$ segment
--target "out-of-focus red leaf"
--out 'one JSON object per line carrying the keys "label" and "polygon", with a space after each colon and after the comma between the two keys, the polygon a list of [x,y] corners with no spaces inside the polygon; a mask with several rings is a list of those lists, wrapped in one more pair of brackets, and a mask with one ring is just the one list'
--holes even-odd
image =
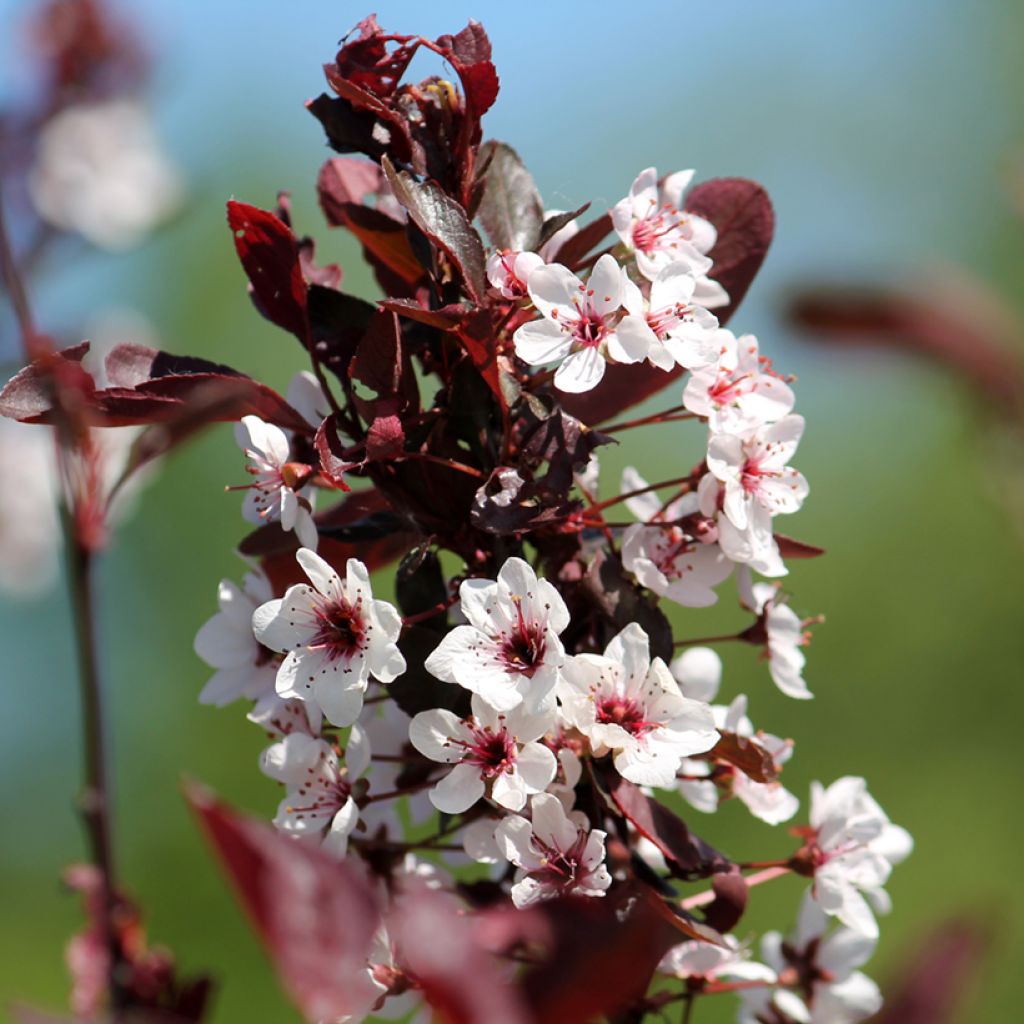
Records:
{"label": "out-of-focus red leaf", "polygon": [[968,381],[986,401],[992,401],[1005,410],[1018,415],[1024,410],[1024,328],[1013,314],[983,286],[949,275],[935,280],[916,294],[869,287],[811,288],[799,292],[789,304],[789,316],[797,326],[827,342],[840,345],[874,345],[915,352],[951,369],[959,378]]}
{"label": "out-of-focus red leaf", "polygon": [[762,783],[773,781],[777,778],[778,772],[771,755],[752,738],[722,731],[718,743],[703,757],[727,763],[737,768],[753,780]]}
{"label": "out-of-focus red leaf", "polygon": [[979,921],[966,918],[961,920],[950,920],[914,943],[914,950],[905,966],[895,974],[892,982],[884,987],[885,1003],[880,1013],[871,1018],[871,1024],[950,1024],[961,1019],[960,1012],[966,992],[975,982],[991,949],[992,939],[991,929]]}
{"label": "out-of-focus red leaf", "polygon": [[486,257],[482,243],[462,206],[448,196],[433,181],[417,182],[407,172],[397,171],[388,159],[384,157],[382,165],[396,199],[407,211],[411,219],[429,240],[447,255],[462,279],[465,290],[471,299],[480,303],[486,291],[485,267]]}
{"label": "out-of-focus red leaf", "polygon": [[784,559],[798,559],[818,557],[826,553],[825,549],[781,534],[775,534],[774,538],[778,546],[780,554]]}
{"label": "out-of-focus red leaf", "polygon": [[503,408],[508,409],[508,398],[501,385],[501,368],[495,346],[494,325],[491,313],[486,309],[481,309],[466,316],[457,330],[457,335],[462,346]]}
{"label": "out-of-focus red leaf", "polygon": [[636,881],[615,885],[603,899],[566,898],[538,906],[536,913],[543,918],[555,938],[538,967],[528,970],[521,981],[536,1024],[584,1024],[627,1009],[645,994],[655,969],[665,951],[685,938],[674,925],[672,912],[650,888]]}
{"label": "out-of-focus red leaf", "polygon": [[380,923],[380,912],[365,878],[346,863],[340,863],[308,845],[290,839],[263,822],[241,816],[197,786],[187,788],[188,799],[236,891],[283,984],[308,1021],[316,1021],[366,1013],[377,997],[368,991],[366,960],[373,936]]}
{"label": "out-of-focus red leaf", "polygon": [[638,831],[655,845],[665,858],[670,870],[676,877],[691,880],[708,877],[716,873],[729,871],[734,867],[729,860],[698,837],[694,836],[680,818],[656,800],[646,797],[639,788],[610,771],[603,784],[615,806],[634,826]]}
{"label": "out-of-focus red leaf", "polygon": [[227,207],[229,225],[233,233],[236,250],[250,282],[252,297],[259,310],[272,322],[295,335],[304,344],[308,344],[309,326],[307,303],[307,286],[303,273],[298,242],[293,232],[274,214],[247,204],[229,200]]}
{"label": "out-of-focus red leaf", "polygon": [[66,374],[73,374],[77,387],[86,399],[95,389],[92,379],[80,364],[91,348],[87,341],[53,353],[35,361],[17,372],[0,390],[0,415],[24,422],[51,422],[45,418],[53,407],[54,373],[59,369]]}
{"label": "out-of-focus red leaf", "polygon": [[510,982],[507,975],[477,937],[473,921],[463,914],[461,904],[448,894],[424,888],[416,888],[401,897],[388,921],[389,935],[396,944],[398,962],[416,981],[426,1001],[443,1024],[533,1024],[521,994]]}
{"label": "out-of-focus red leaf", "polygon": [[378,164],[368,160],[350,157],[334,157],[327,160],[321,168],[317,181],[317,189],[322,207],[329,205],[333,208],[342,203],[362,204],[368,196],[376,194],[380,189],[383,179],[383,175]]}
{"label": "out-of-focus red leaf", "polygon": [[485,144],[480,153],[480,160],[488,162],[483,177],[483,192],[477,213],[493,246],[499,249],[524,250],[532,249],[538,242],[544,218],[543,204],[532,177],[514,149],[505,143],[493,141]]}
{"label": "out-of-focus red leaf", "polygon": [[[709,275],[730,293],[729,305],[714,311],[723,325],[730,318],[752,282],[767,252],[774,230],[774,214],[766,191],[755,182],[737,178],[722,178],[702,183],[691,190],[686,200],[686,209],[709,220],[716,228],[717,240],[709,255],[715,263]],[[666,372],[645,363],[615,367],[593,390],[577,395],[561,396],[562,405],[576,417],[591,425],[599,424],[654,395],[682,375],[682,367]],[[558,255],[561,262],[579,250],[581,233],[565,243]]]}

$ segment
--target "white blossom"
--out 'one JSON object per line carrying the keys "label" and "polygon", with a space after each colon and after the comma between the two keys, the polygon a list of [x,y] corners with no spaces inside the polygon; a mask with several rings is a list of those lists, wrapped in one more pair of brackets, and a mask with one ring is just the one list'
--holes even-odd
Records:
{"label": "white blossom", "polygon": [[30,194],[41,216],[57,228],[78,233],[99,247],[118,251],[134,247],[181,205],[184,191],[180,175],[160,147],[149,111],[134,100],[120,98],[79,104],[65,108],[48,121],[40,134],[38,155],[29,177]]}
{"label": "white blossom", "polygon": [[688,369],[703,366],[718,359],[718,346],[716,336],[717,318],[693,300],[697,281],[689,266],[681,263],[673,263],[665,266],[649,286],[649,294],[645,297],[640,287],[627,277],[624,282],[623,305],[626,312],[618,326],[617,333],[622,344],[631,352],[644,351],[646,359],[653,365],[667,371],[679,366]]}
{"label": "white blossom", "polygon": [[753,583],[749,571],[744,569],[739,573],[738,580],[741,603],[758,616],[771,678],[781,692],[796,699],[810,699],[813,695],[802,677],[806,659],[802,649],[807,644],[809,635],[804,622],[789,606],[776,586],[766,583]]}
{"label": "white blossom", "polygon": [[606,833],[597,829],[589,830],[582,816],[568,816],[558,798],[547,793],[534,796],[530,802],[531,820],[512,814],[498,825],[495,838],[502,855],[519,868],[511,894],[515,907],[522,908],[540,901],[566,895],[602,896],[611,884],[611,877],[604,865]]}
{"label": "white blossom", "polygon": [[683,403],[688,410],[707,419],[714,432],[739,433],[781,419],[792,411],[795,401],[792,389],[771,368],[759,351],[757,338],[752,335],[736,336],[728,329],[718,329],[712,338],[718,351],[716,360],[693,370],[683,393]]}
{"label": "white blossom", "polygon": [[871,938],[878,938],[878,925],[868,901],[880,912],[889,912],[890,902],[884,888],[893,866],[906,858],[913,848],[913,841],[906,830],[892,824],[882,809],[870,795],[863,778],[845,776],[826,788],[816,781],[811,785],[810,825],[806,846],[814,877],[811,893],[814,900],[825,913],[837,917],[843,925]]}
{"label": "white blossom", "polygon": [[313,489],[304,483],[302,469],[290,461],[290,440],[285,431],[250,414],[235,425],[235,440],[250,462],[245,469],[254,477],[254,482],[247,486],[242,512],[247,521],[257,525],[278,521],[285,531],[294,531],[302,546],[315,550],[318,542],[318,533],[312,517]]}
{"label": "white blossom", "polygon": [[195,637],[194,648],[197,655],[216,671],[198,696],[201,703],[223,706],[241,697],[257,700],[275,689],[275,680],[280,659],[275,653],[258,642],[253,633],[252,618],[256,608],[274,598],[270,582],[260,571],[246,574],[241,588],[225,578],[218,586],[219,611],[202,626]]}
{"label": "white blossom", "polygon": [[402,627],[401,617],[390,603],[373,599],[367,568],[357,559],[348,559],[344,578],[317,553],[301,547],[295,557],[313,586],[301,584],[290,587],[282,598],[263,603],[252,616],[255,636],[265,646],[286,655],[276,675],[276,691],[283,697],[298,697],[316,706],[334,725],[347,726],[356,721],[363,704],[363,697],[370,677],[387,684],[405,671],[406,663],[396,643]]}
{"label": "white blossom", "polygon": [[663,957],[657,968],[659,972],[684,980],[697,979],[709,982],[718,980],[761,981],[773,983],[777,980],[776,972],[766,965],[751,960],[749,951],[732,935],[724,935],[724,945],[717,945],[704,941],[690,940],[672,947]]}
{"label": "white blossom", "polygon": [[370,747],[364,731],[358,726],[353,726],[342,759],[327,741],[294,731],[263,752],[260,769],[270,777],[287,785],[287,794],[280,804],[273,824],[283,833],[317,844],[334,856],[342,857],[347,853],[348,838],[359,821],[359,809],[352,795],[352,782],[365,770],[370,760]]}
{"label": "white blossom", "polygon": [[517,356],[529,365],[536,366],[559,363],[553,379],[555,387],[566,392],[575,393],[588,391],[597,385],[603,377],[607,360],[628,364],[643,359],[647,353],[644,345],[633,348],[616,333],[624,289],[624,274],[612,256],[605,253],[596,263],[586,285],[567,268],[559,264],[545,265],[534,270],[529,277],[528,286],[529,296],[542,317],[522,325],[515,332],[514,343]]}
{"label": "white blossom", "polygon": [[569,623],[569,614],[561,595],[547,580],[539,579],[527,562],[515,557],[507,559],[495,580],[469,579],[460,586],[460,607],[468,622],[451,630],[426,660],[426,669],[443,681],[456,683],[477,694],[498,711],[509,711],[523,702],[531,714],[550,704],[564,655],[559,635]]}
{"label": "white blossom", "polygon": [[510,300],[518,300],[527,297],[527,284],[531,273],[545,264],[545,260],[536,253],[528,251],[517,251],[507,249],[494,252],[487,260],[486,272],[489,283],[500,292],[503,298]]}
{"label": "white blossom", "polygon": [[520,705],[506,712],[495,711],[476,693],[472,699],[472,717],[462,720],[446,709],[433,709],[417,713],[410,726],[410,739],[418,751],[432,760],[454,766],[430,792],[430,799],[437,809],[448,814],[458,814],[470,809],[487,791],[494,802],[512,811],[522,810],[529,794],[543,792],[556,775],[555,755],[538,740],[546,733],[553,719],[552,714],[530,714]]}
{"label": "white blossom", "polygon": [[689,267],[697,279],[695,299],[701,305],[710,309],[728,304],[728,295],[722,287],[706,276],[713,263],[706,255],[714,246],[718,235],[714,226],[704,218],[683,210],[683,194],[693,178],[693,170],[679,171],[668,176],[659,187],[656,168],[642,170],[632,184],[629,195],[615,204],[611,212],[613,226],[625,246],[634,253],[638,269],[647,279],[654,280],[665,267],[673,263],[683,263]]}
{"label": "white blossom", "polygon": [[607,646],[603,655],[583,654],[567,659],[558,693],[564,718],[588,738],[596,757],[613,751],[615,767],[624,778],[641,785],[673,787],[682,758],[712,749],[719,737],[709,705],[683,697],[666,664],[660,658],[650,659],[648,637],[641,627],[634,623],[625,627]]}
{"label": "white blossom", "polygon": [[751,988],[738,992],[741,1003],[738,1024],[760,1024],[765,1020],[796,1024],[855,1024],[875,1014],[883,1006],[878,986],[858,969],[873,955],[877,939],[844,928],[837,928],[826,934],[828,919],[808,897],[802,903],[795,933],[786,940],[776,931],[766,933],[762,939],[762,958],[787,986],[775,988]]}

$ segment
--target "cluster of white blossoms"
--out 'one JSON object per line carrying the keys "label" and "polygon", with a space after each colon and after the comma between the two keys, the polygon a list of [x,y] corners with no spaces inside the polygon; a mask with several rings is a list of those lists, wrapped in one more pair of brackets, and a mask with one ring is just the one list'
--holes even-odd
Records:
{"label": "cluster of white blossoms", "polygon": [[[278,523],[298,539],[297,562],[306,581],[276,592],[260,570],[219,586],[219,611],[196,636],[196,653],[215,670],[199,699],[219,706],[243,698],[254,703],[248,717],[275,740],[259,759],[262,772],[286,788],[274,822],[279,831],[342,858],[386,848],[406,853],[405,871],[430,873],[432,886],[454,888],[448,869],[483,863],[519,908],[568,894],[600,899],[626,870],[621,858],[609,863],[605,813],[578,804],[578,797],[613,775],[651,797],[672,796],[707,814],[732,800],[769,827],[793,820],[801,802],[777,777],[794,752],[793,741],[754,728],[744,693],[718,704],[723,664],[712,648],[683,640],[672,663],[652,654],[652,638],[638,622],[628,622],[598,650],[580,649],[559,579],[544,579],[523,557],[507,557],[492,579],[465,570],[445,607],[455,624],[436,637],[416,679],[423,709],[409,718],[388,692],[408,671],[400,640],[411,625],[391,603],[374,597],[367,565],[355,557],[334,566],[319,538],[314,503],[316,475],[291,433],[247,415],[235,431],[252,476],[242,513],[252,524]],[[504,299],[542,314],[515,330],[516,354],[531,366],[555,364],[554,386],[575,393],[597,385],[608,365],[645,361],[662,370],[686,369],[681,415],[706,425],[708,442],[698,467],[674,483],[667,500],[633,468],[625,470],[620,497],[637,521],[616,525],[622,566],[642,588],[687,608],[707,607],[735,569],[740,606],[754,622],[732,638],[760,648],[777,689],[796,699],[811,697],[803,678],[806,626],[773,583],[755,579],[786,574],[773,520],[800,508],[809,487],[790,462],[804,429],[790,387],[759,353],[757,340],[721,329],[710,310],[729,301],[709,275],[716,231],[706,220],[683,211],[681,198],[692,172],[671,175],[661,184],[652,168],[640,174],[612,215],[626,267],[611,252],[598,257],[586,282],[553,260],[577,228],[570,222],[538,252],[496,252],[487,267],[490,283]],[[878,1008],[878,991],[858,970],[875,946],[890,868],[910,853],[910,836],[890,822],[859,778],[846,777],[827,787],[813,783],[808,824],[793,830],[803,845],[773,871],[796,872],[810,881],[794,938],[766,934],[760,963],[737,937],[683,943],[667,953],[659,969],[696,989],[736,981],[741,1022],[768,1024],[853,1024]],[[287,397],[314,429],[330,412],[312,375],[296,377]],[[406,990],[386,987],[384,971],[368,963],[377,1013]],[[586,504],[597,509],[597,460],[576,478]],[[409,842],[407,829],[434,817],[440,830],[427,842]],[[649,840],[635,836],[638,854],[657,872],[666,864]]]}

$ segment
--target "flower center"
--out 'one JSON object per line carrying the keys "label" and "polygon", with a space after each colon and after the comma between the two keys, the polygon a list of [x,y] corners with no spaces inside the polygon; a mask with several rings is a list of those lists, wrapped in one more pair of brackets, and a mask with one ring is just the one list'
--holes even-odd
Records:
{"label": "flower center", "polygon": [[721,373],[709,391],[709,398],[711,402],[719,407],[729,405],[743,395],[753,390],[753,375],[749,373],[734,376],[729,373]]}
{"label": "flower center", "polygon": [[579,348],[591,348],[599,346],[604,339],[608,332],[608,326],[604,317],[599,315],[588,304],[578,308],[579,316],[571,325],[571,332],[575,345]]}
{"label": "flower center", "polygon": [[672,236],[678,233],[680,228],[679,212],[667,202],[661,208],[651,212],[634,224],[632,238],[634,248],[648,255],[660,249],[670,249],[676,247],[676,240]]}
{"label": "flower center", "polygon": [[611,697],[601,699],[597,706],[596,719],[599,723],[619,726],[632,736],[642,736],[658,727],[658,723],[645,720],[643,707],[635,699],[616,695]]}
{"label": "flower center", "polygon": [[566,893],[571,890],[581,876],[585,873],[582,869],[582,859],[587,840],[587,833],[579,832],[575,841],[568,849],[564,850],[549,846],[534,835],[532,842],[544,859],[544,866],[534,873],[545,885]]}
{"label": "flower center", "polygon": [[319,621],[318,630],[309,645],[312,648],[322,648],[326,650],[330,658],[350,658],[360,651],[364,645],[365,635],[365,624],[358,607],[353,607],[345,603],[331,603],[315,612]]}
{"label": "flower center", "polygon": [[510,772],[514,769],[517,753],[516,744],[505,728],[501,727],[497,732],[488,727],[473,729],[473,742],[467,745],[467,761],[480,768],[482,777],[492,778],[504,772]]}

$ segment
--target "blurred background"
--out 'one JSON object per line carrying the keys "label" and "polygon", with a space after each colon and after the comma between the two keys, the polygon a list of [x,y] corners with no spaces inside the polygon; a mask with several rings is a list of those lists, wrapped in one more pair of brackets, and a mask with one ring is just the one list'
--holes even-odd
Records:
{"label": "blurred background", "polygon": [[[776,203],[777,235],[766,264],[731,326],[756,333],[780,370],[797,374],[798,409],[809,422],[796,464],[811,481],[811,498],[786,531],[829,550],[826,558],[795,563],[787,584],[798,612],[827,615],[808,652],[812,703],[781,698],[750,649],[726,650],[725,697],[748,692],[755,724],[798,741],[784,781],[806,803],[809,781],[861,773],[893,820],[912,831],[918,847],[888,886],[895,905],[869,973],[886,988],[929,929],[954,914],[979,918],[995,932],[994,951],[962,1004],[960,1022],[1019,1020],[1024,1000],[1020,721],[1024,715],[1020,480],[1024,457],[956,377],[892,352],[841,352],[807,343],[784,316],[790,296],[810,282],[901,285],[930,268],[962,267],[1018,305],[1024,270],[1024,227],[1012,199],[1024,140],[1024,7],[1012,0],[923,0],[855,5],[840,2],[444,5],[382,0],[375,6],[385,29],[435,36],[481,19],[491,36],[503,90],[484,128],[519,149],[550,207],[608,206],[622,196],[641,167],[757,178]],[[340,2],[172,4],[136,0],[122,4],[156,63],[151,97],[164,145],[187,182],[187,199],[172,222],[142,247],[119,255],[83,250],[40,266],[31,290],[42,326],[72,343],[99,309],[131,307],[148,318],[165,348],[230,363],[283,391],[302,355],[292,339],[263,321],[250,306],[223,216],[228,197],[270,207],[279,187],[292,191],[295,227],[319,237],[321,261],[342,263],[346,290],[374,298],[377,292],[347,238],[323,228],[312,185],[328,149],[302,102],[324,89],[320,65],[334,56],[337,40],[368,10]],[[240,807],[270,817],[279,793],[256,769],[263,738],[238,705],[218,712],[195,701],[209,673],[192,653],[194,631],[214,612],[217,580],[244,571],[232,548],[248,529],[225,485],[244,482],[240,457],[227,427],[214,429],[168,461],[116,538],[100,572],[103,648],[113,720],[117,842],[122,878],[143,905],[152,938],[171,947],[186,970],[210,970],[220,979],[214,1020],[296,1021],[184,806],[181,779],[200,778]],[[80,777],[79,712],[66,601],[60,585],[36,599],[0,598],[4,709],[0,719],[0,1006],[16,1001],[56,1009],[66,1004],[63,944],[81,922],[79,906],[57,883],[62,868],[84,851],[72,804]],[[629,461],[654,480],[700,458],[698,430],[674,440],[638,429],[602,462],[606,489]],[[786,854],[792,840],[755,821],[737,803],[692,824],[713,844],[742,859]],[[0,0],[0,98],[5,106],[30,86],[32,73],[17,28],[29,4]],[[748,927],[788,922],[803,883],[786,879],[754,892]],[[713,633],[742,621],[729,586],[714,611],[677,615],[677,636]],[[20,362],[7,310],[0,314],[0,363],[7,377]],[[734,1002],[707,1000],[696,1021],[730,1020]]]}

